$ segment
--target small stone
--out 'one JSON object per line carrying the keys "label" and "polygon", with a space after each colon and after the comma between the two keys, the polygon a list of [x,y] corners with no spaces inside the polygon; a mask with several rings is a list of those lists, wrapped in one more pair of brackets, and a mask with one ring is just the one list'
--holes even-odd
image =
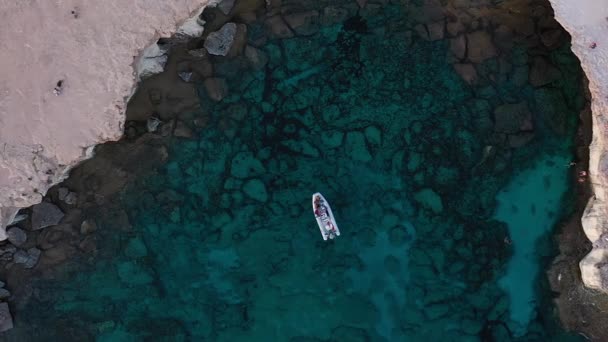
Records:
{"label": "small stone", "polygon": [[435,192],[429,188],[425,188],[416,193],[414,196],[415,201],[421,204],[425,208],[429,209],[436,214],[440,214],[443,210],[443,205],[441,197]]}
{"label": "small stone", "polygon": [[206,49],[205,48],[202,48],[198,49],[188,50],[188,54],[194,57],[201,58],[208,56],[206,55],[208,54]]}
{"label": "small stone", "polygon": [[59,201],[60,200],[63,201],[69,192],[69,189],[65,187],[60,187],[57,192]]}
{"label": "small stone", "polygon": [[235,0],[224,0],[220,2],[217,7],[221,10],[220,11],[226,15],[229,15],[231,11],[234,6]]}
{"label": "small stone", "polygon": [[340,23],[342,23],[348,18],[349,14],[348,10],[344,8],[332,6],[328,6],[323,9],[323,12],[321,22],[322,25],[330,25]]}
{"label": "small stone", "polygon": [[280,15],[276,15],[271,17],[266,20],[265,25],[268,31],[269,31],[273,38],[284,39],[293,37],[294,35],[293,33]]}
{"label": "small stone", "polygon": [[445,26],[443,21],[438,21],[440,22],[435,22],[427,25],[428,35],[429,33],[429,39],[432,41],[440,40],[444,38],[444,28]]}
{"label": "small stone", "polygon": [[414,27],[414,31],[423,39],[428,41],[429,39],[430,41],[429,31],[428,33],[427,27],[421,24],[419,24]]}
{"label": "small stone", "polygon": [[41,254],[41,251],[37,248],[34,247],[27,250],[29,258],[25,265],[26,268],[33,268],[37,263]]}
{"label": "small stone", "polygon": [[3,300],[9,298],[11,294],[7,289],[1,288],[0,289],[0,300]]}
{"label": "small stone", "polygon": [[12,316],[9,309],[8,303],[0,303],[0,332],[4,332],[9,330],[13,328],[13,321]]}
{"label": "small stone", "polygon": [[12,259],[14,254],[15,253],[17,249],[14,245],[10,244],[7,244],[7,245],[0,247],[0,260],[2,260],[7,261]]}
{"label": "small stone", "polygon": [[97,226],[95,222],[91,220],[84,220],[81,225],[80,229],[80,233],[84,235],[92,233],[96,231],[97,230]]}
{"label": "small stone", "polygon": [[456,58],[460,59],[464,59],[466,55],[466,39],[464,35],[463,35],[458,36],[458,37],[450,39],[450,49],[452,53]]}
{"label": "small stone", "polygon": [[477,82],[478,76],[475,68],[472,64],[468,63],[466,64],[462,64],[458,63],[460,64],[454,64],[453,66],[455,70],[460,76],[463,80],[469,84],[473,84]]}
{"label": "small stone", "polygon": [[25,268],[33,268],[37,263],[39,259],[41,252],[38,248],[31,248],[26,251],[24,250],[18,250],[13,256],[13,262],[17,264],[23,264]]}
{"label": "small stone", "polygon": [[190,139],[194,137],[194,134],[191,128],[189,127],[184,123],[180,121],[179,120],[176,124],[173,134],[174,136],[183,138]]}
{"label": "small stone", "polygon": [[43,202],[33,206],[32,212],[32,230],[38,230],[50,226],[58,224],[64,216],[64,214],[58,207],[51,203],[47,202]]}
{"label": "small stone", "polygon": [[147,128],[148,132],[155,132],[158,128],[162,121],[159,119],[155,117],[150,117],[147,121]]}
{"label": "small stone", "polygon": [[22,250],[20,249],[13,254],[13,262],[17,264],[24,264],[28,262],[29,258],[29,257],[28,253],[24,250]]}
{"label": "small stone", "polygon": [[178,72],[178,76],[181,77],[179,78],[185,82],[190,82],[190,81],[192,78],[193,73],[191,72]]}
{"label": "small stone", "polygon": [[247,43],[247,26],[244,24],[237,24],[237,28],[234,37],[232,45],[227,55],[229,57],[241,56]]}
{"label": "small stone", "polygon": [[465,31],[465,28],[461,21],[454,21],[452,22],[447,22],[446,27],[447,31],[450,36],[456,36]]}
{"label": "small stone", "polygon": [[58,199],[63,202],[67,204],[72,205],[76,203],[77,201],[77,197],[76,193],[69,191],[69,189],[65,187],[62,187],[58,189]]}
{"label": "small stone", "polygon": [[243,192],[249,197],[253,199],[261,202],[265,202],[268,200],[268,196],[265,185],[261,180],[257,179],[253,179],[246,182],[243,187]]}
{"label": "small stone", "polygon": [[222,100],[228,93],[228,87],[226,82],[224,78],[219,78],[213,77],[215,78],[207,78],[204,82],[205,87],[208,95],[211,100],[218,102]]}
{"label": "small stone", "polygon": [[529,131],[533,129],[532,122],[532,115],[528,108],[526,102],[522,102],[515,104],[505,104],[496,108],[494,112],[494,130],[497,132],[511,134],[523,131]]}
{"label": "small stone", "polygon": [[254,70],[259,70],[265,67],[269,59],[266,53],[252,46],[249,45],[245,47],[245,57],[250,61],[251,65]]}
{"label": "small stone", "polygon": [[265,173],[266,170],[262,163],[250,152],[246,151],[242,152],[238,152],[233,158],[231,164],[230,172],[233,177],[242,179],[260,175]]}
{"label": "small stone", "polygon": [[365,137],[363,133],[356,131],[352,131],[354,132],[349,132],[346,136],[346,146],[345,146],[347,153],[353,160],[363,162],[368,162],[373,159],[371,154],[368,149],[365,141]]}
{"label": "small stone", "polygon": [[210,33],[204,43],[204,47],[205,47],[209,54],[222,56],[226,56],[232,46],[237,29],[237,25],[234,23],[226,23],[217,31]]}
{"label": "small stone", "polygon": [[12,227],[7,230],[7,234],[9,242],[17,247],[20,246],[27,241],[27,236],[26,232],[21,229],[17,227]]}
{"label": "small stone", "polygon": [[289,26],[296,34],[305,36],[315,34],[319,29],[319,12],[315,10],[309,11],[289,14],[284,17],[285,21]]}
{"label": "small stone", "polygon": [[68,193],[64,200],[65,203],[69,205],[73,205],[77,203],[77,198],[78,198],[76,193],[75,192],[71,192],[69,193]]}

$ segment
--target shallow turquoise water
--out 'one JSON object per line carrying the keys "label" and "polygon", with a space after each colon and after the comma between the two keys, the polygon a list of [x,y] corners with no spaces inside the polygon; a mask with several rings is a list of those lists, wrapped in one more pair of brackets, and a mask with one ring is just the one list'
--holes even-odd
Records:
{"label": "shallow turquoise water", "polygon": [[[125,341],[149,340],[184,341],[541,341],[578,340],[562,333],[548,308],[539,307],[541,282],[539,239],[549,239],[554,223],[568,211],[560,197],[568,190],[568,168],[577,112],[583,100],[578,92],[579,68],[567,45],[550,53],[553,62],[569,76],[537,90],[530,85],[518,86],[509,72],[499,71],[496,57],[480,66],[497,77],[491,82],[482,78],[478,86],[467,85],[446,61],[447,41],[430,42],[405,34],[398,8],[389,6],[384,12],[368,18],[355,17],[344,24],[327,25],[310,37],[273,40],[259,48],[269,55],[268,66],[252,71],[242,59],[214,60],[217,74],[227,78],[231,95],[217,104],[209,100],[202,85],[199,96],[211,119],[195,140],[172,140],[168,164],[126,188],[120,199],[129,216],[133,230],[125,233],[111,220],[99,218],[100,234],[105,238],[99,257],[65,279],[36,285],[51,294],[35,302],[22,315],[30,317],[28,324],[44,327],[44,333],[30,331],[31,337],[60,337],[74,340]],[[535,138],[523,147],[511,148],[503,135],[494,132],[494,109],[504,104],[525,102],[533,114]],[[310,208],[310,194],[319,191],[330,201],[343,235],[336,240],[323,243]],[[507,54],[513,65],[528,68],[528,50],[518,45]],[[374,29],[380,20],[387,23],[383,29]],[[251,24],[251,36],[261,28]]]}

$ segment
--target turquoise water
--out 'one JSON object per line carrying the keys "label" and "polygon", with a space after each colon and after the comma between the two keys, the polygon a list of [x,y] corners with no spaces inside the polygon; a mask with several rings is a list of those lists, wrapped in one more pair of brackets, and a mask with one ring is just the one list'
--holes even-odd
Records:
{"label": "turquoise water", "polygon": [[[573,158],[572,143],[582,96],[579,92],[580,69],[567,44],[547,55],[566,76],[540,89],[517,83],[514,74],[528,68],[530,50],[517,44],[502,57],[517,68],[501,68],[497,57],[480,64],[480,82],[474,86],[465,83],[446,60],[449,48],[447,40],[427,41],[407,33],[400,6],[386,6],[380,12],[325,25],[311,36],[269,41],[258,48],[268,56],[268,65],[254,71],[243,58],[213,59],[216,75],[227,79],[230,95],[218,103],[210,101],[202,84],[198,89],[203,108],[192,116],[209,115],[209,123],[192,139],[169,139],[169,162],[130,185],[114,203],[127,211],[131,228],[126,230],[110,217],[99,217],[100,255],[84,262],[66,277],[35,285],[47,295],[37,297],[21,314],[33,328],[21,340],[184,341],[578,341],[560,330],[551,308],[539,306],[551,294],[541,292],[544,250],[537,247],[541,239],[549,239],[555,223],[569,211],[561,197],[569,190],[567,163]],[[512,148],[506,135],[495,132],[495,108],[523,102],[530,112],[535,137],[522,146]],[[343,234],[334,241],[323,242],[311,211],[310,194],[320,191],[331,204]],[[263,30],[261,24],[251,23],[250,38]]]}

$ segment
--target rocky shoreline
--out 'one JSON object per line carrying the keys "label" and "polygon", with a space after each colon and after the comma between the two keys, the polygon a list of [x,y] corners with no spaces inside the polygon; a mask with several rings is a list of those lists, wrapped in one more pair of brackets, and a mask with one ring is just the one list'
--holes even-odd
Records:
{"label": "rocky shoreline", "polygon": [[[216,100],[226,97],[228,91],[221,78],[214,77],[210,67],[200,67],[207,54],[203,51],[199,56],[191,51],[201,42],[191,41],[186,45],[175,44],[164,68],[168,72],[150,77],[134,95],[127,113],[128,122],[125,126],[125,138],[119,142],[99,146],[94,157],[73,170],[71,176],[61,184],[50,189],[43,202],[25,211],[29,218],[17,223],[8,232],[9,244],[0,245],[0,259],[3,263],[0,272],[0,279],[7,279],[8,287],[12,291],[18,319],[19,306],[32,296],[42,296],[26,284],[33,279],[55,278],[68,267],[71,260],[94,257],[100,252],[97,248],[99,236],[96,231],[96,222],[90,218],[107,215],[123,221],[123,228],[128,234],[129,218],[125,211],[113,205],[112,200],[125,185],[165,162],[168,154],[164,139],[190,139],[196,130],[205,127],[208,114],[203,111],[192,115],[192,110],[197,107],[196,91],[189,81],[203,81],[210,98]],[[600,339],[606,336],[601,330],[601,322],[606,316],[601,311],[603,295],[590,295],[577,277],[567,276],[572,275],[589,243],[582,238],[577,216],[568,223],[561,236],[560,245],[563,256],[557,259],[550,273],[552,288],[562,294],[557,300],[560,314],[567,328],[584,332],[589,337]],[[578,151],[580,160],[573,172],[585,170],[587,146],[590,138],[591,111],[587,107],[581,114],[582,125]],[[451,40],[452,50],[456,58],[463,58],[465,53],[473,63],[490,57],[494,54],[491,49],[467,50],[466,43],[456,37]],[[236,49],[238,54],[244,54],[253,62],[264,64],[264,55],[236,40],[236,44],[221,52],[221,44],[210,48],[226,56]],[[478,76],[472,63],[456,63],[454,68],[467,82],[474,83]],[[214,10],[214,19],[208,18],[215,30],[234,30],[233,37],[243,27],[226,27],[227,18]],[[415,32],[426,39],[436,39],[439,32],[434,25],[419,24]],[[585,203],[589,195],[587,184],[581,184],[578,200]],[[481,34],[473,34],[466,38],[487,46],[487,37]],[[282,34],[285,23],[281,21],[271,27],[277,36]],[[0,316],[10,317],[6,304],[0,304]],[[541,84],[546,81],[544,74],[538,74],[536,80]],[[164,122],[156,128],[151,116]],[[5,319],[4,327],[0,321],[0,331],[12,323]],[[583,296],[594,301],[572,301]],[[513,143],[526,144],[525,136]],[[199,69],[194,70],[190,59],[195,60]],[[596,177],[592,170],[590,179]],[[209,52],[210,46],[202,46]],[[582,211],[579,205],[576,215]],[[0,300],[4,298],[0,288]],[[179,79],[186,82],[175,82]]]}

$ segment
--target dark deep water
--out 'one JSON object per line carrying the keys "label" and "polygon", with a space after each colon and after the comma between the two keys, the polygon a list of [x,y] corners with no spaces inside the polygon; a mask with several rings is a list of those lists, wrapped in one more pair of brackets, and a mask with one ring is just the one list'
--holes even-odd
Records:
{"label": "dark deep water", "polygon": [[[230,58],[212,57],[215,77],[225,78],[230,93],[219,102],[211,100],[203,83],[197,85],[202,108],[191,115],[210,120],[192,139],[170,138],[168,163],[130,184],[115,201],[128,213],[129,229],[110,216],[97,218],[101,240],[97,257],[84,260],[66,276],[34,285],[41,294],[19,313],[29,328],[12,332],[22,340],[192,341],[578,341],[561,330],[551,308],[542,265],[554,253],[547,242],[556,222],[569,212],[571,203],[561,198],[570,191],[568,165],[573,158],[573,142],[579,110],[583,107],[580,67],[565,38],[553,46],[530,38],[545,18],[535,18],[532,34],[516,32],[506,39],[504,26],[492,16],[463,26],[462,32],[445,29],[437,40],[433,24],[417,28],[414,6],[408,10],[396,2],[360,11],[358,15],[345,6],[345,15],[330,15],[320,8],[321,18],[292,38],[264,40],[268,29],[260,20],[248,24],[249,55]],[[310,194],[319,191],[330,201],[343,235],[334,241],[323,242],[310,208]],[[464,35],[468,44],[464,52],[458,48]],[[456,70],[474,79],[467,83]]]}

